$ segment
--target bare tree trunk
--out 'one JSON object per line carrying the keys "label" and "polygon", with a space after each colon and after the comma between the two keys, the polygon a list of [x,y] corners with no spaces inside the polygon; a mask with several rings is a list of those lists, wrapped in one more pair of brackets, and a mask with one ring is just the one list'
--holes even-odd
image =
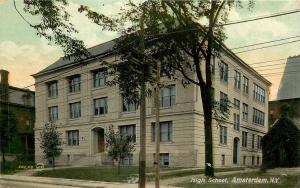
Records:
{"label": "bare tree trunk", "polygon": [[55,157],[53,155],[52,160],[52,167],[55,168]]}
{"label": "bare tree trunk", "polygon": [[211,69],[212,45],[213,41],[213,30],[216,5],[216,1],[211,1],[211,7],[209,19],[208,44],[207,42],[208,49],[207,47],[207,55],[205,58],[205,72],[206,82],[205,87],[201,86],[201,92],[203,104],[204,117],[205,137],[205,175],[208,176],[214,176],[213,150],[212,124],[212,120],[213,100],[212,86]]}
{"label": "bare tree trunk", "polygon": [[155,158],[156,156],[155,163],[156,170],[155,173],[155,187],[158,188],[160,187],[160,62],[157,61],[157,68],[156,83],[155,102],[156,122],[155,126],[156,126],[155,132],[156,130],[156,153]]}
{"label": "bare tree trunk", "polygon": [[119,158],[118,163],[118,174],[120,174],[120,164],[121,162]]}
{"label": "bare tree trunk", "polygon": [[[204,120],[205,138],[205,175],[208,176],[214,176],[213,150],[213,146],[212,127],[212,107],[209,100],[210,97],[207,98],[209,99],[203,100],[203,106],[205,117],[204,115]],[[204,104],[205,103],[207,104]]]}
{"label": "bare tree trunk", "polygon": [[4,165],[6,161],[5,158],[5,153],[3,148],[2,150],[2,161]]}
{"label": "bare tree trunk", "polygon": [[[146,66],[144,65],[145,61],[142,62],[143,66],[143,74],[141,81],[140,102],[140,144],[139,165],[139,188],[145,188],[146,184],[146,91],[145,76],[145,72]],[[142,16],[141,14],[140,23],[140,28],[141,26],[140,33],[140,49],[139,49],[141,53],[144,53],[144,12]]]}

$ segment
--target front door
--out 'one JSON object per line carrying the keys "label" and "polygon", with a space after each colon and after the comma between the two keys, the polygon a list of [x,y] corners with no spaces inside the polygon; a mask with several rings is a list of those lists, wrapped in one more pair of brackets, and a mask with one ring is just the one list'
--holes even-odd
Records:
{"label": "front door", "polygon": [[234,139],[233,148],[233,163],[236,164],[238,163],[238,139],[236,138]]}
{"label": "front door", "polygon": [[104,130],[102,129],[100,129],[97,131],[98,135],[98,152],[100,153],[104,152],[105,147],[104,134]]}

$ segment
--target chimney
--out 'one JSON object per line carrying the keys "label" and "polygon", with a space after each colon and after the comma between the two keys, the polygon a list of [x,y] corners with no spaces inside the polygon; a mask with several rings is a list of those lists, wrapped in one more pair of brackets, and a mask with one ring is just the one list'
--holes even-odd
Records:
{"label": "chimney", "polygon": [[5,70],[1,69],[0,72],[0,84],[4,84],[8,85],[8,78],[9,72]]}
{"label": "chimney", "polygon": [[2,101],[6,101],[4,102],[8,101],[8,95],[9,85],[8,78],[9,72],[5,70],[2,70],[1,68],[0,73],[0,100]]}

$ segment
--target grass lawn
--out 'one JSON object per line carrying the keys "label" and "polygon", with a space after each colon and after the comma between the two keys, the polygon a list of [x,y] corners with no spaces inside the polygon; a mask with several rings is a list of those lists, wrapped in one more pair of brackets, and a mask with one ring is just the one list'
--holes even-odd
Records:
{"label": "grass lawn", "polygon": [[[137,177],[138,175],[138,167],[126,167],[120,168],[120,174],[118,174],[118,170],[117,167],[77,167],[75,168],[58,169],[44,170],[36,173],[34,176],[49,177],[65,178],[70,179],[94,180],[97,181],[118,182],[122,182],[126,181],[128,177],[132,177],[133,176]],[[182,168],[163,168],[162,171],[171,171],[180,169]],[[154,172],[154,168],[147,168],[146,171],[147,173]]]}
{"label": "grass lawn", "polygon": [[214,187],[223,188],[241,188],[239,187],[248,188],[278,188],[294,188],[297,184],[300,179],[300,175],[288,176],[277,176],[264,174],[260,172],[254,172],[250,173],[240,174],[235,175],[221,176],[215,178],[228,178],[229,182],[231,181],[233,177],[242,178],[257,178],[257,177],[261,178],[265,178],[269,180],[271,179],[269,178],[280,178],[281,183],[277,184],[265,183],[267,184],[219,184],[213,183],[199,184],[188,182],[177,184],[175,185],[177,186],[191,188],[216,188]]}
{"label": "grass lawn", "polygon": [[[44,170],[35,174],[35,176],[48,177],[64,178],[71,179],[75,179],[92,180],[97,181],[118,182],[125,182],[128,177],[137,176],[138,172],[138,167],[131,167],[121,168],[120,174],[117,173],[117,168],[109,167],[79,167],[75,168],[58,169],[50,170]],[[179,172],[174,171],[182,168],[162,168],[161,179],[166,179],[170,178],[186,176],[190,175],[203,174],[204,170],[190,170]],[[227,169],[216,169],[216,172],[237,170],[241,170],[244,168],[231,168]],[[147,176],[147,181],[153,181],[155,177],[153,174]],[[147,173],[153,173],[155,168],[147,168],[146,171]]]}

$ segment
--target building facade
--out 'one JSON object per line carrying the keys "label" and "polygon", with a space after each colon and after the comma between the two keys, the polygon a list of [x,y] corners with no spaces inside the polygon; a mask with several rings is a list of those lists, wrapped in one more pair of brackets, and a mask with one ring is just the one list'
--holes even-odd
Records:
{"label": "building facade", "polygon": [[[103,165],[112,163],[105,153],[105,139],[104,135],[110,126],[126,135],[132,135],[135,139],[136,149],[129,158],[123,161],[123,165],[138,165],[140,132],[139,123],[139,108],[134,104],[129,104],[122,99],[118,86],[106,86],[105,82],[110,79],[101,63],[102,59],[111,63],[117,59],[108,53],[113,44],[113,40],[89,49],[90,53],[97,58],[89,60],[85,65],[73,60],[60,59],[56,62],[40,72],[34,75],[36,82],[36,115],[35,130],[36,162],[43,162],[42,152],[39,146],[39,133],[46,122],[52,121],[56,123],[64,141],[62,155],[57,159],[57,163],[63,165],[76,165],[80,164],[93,165]],[[213,142],[214,162],[216,167],[228,167],[244,165],[255,166],[261,164],[261,147],[260,142],[261,138],[268,130],[268,99],[270,83],[225,47],[224,52],[220,58],[214,58],[214,88],[216,100],[227,98],[233,103],[228,121],[220,126],[213,122]],[[164,80],[167,84],[161,91],[161,108],[160,112],[161,130],[161,166],[180,167],[204,167],[204,133],[203,114],[200,90],[197,86],[191,84],[186,87],[182,86],[181,81]],[[154,161],[155,145],[155,134],[154,130],[155,115],[153,98],[147,98],[146,158],[147,166],[152,166]]]}
{"label": "building facade", "polygon": [[29,160],[34,160],[34,131],[33,131],[35,119],[35,93],[27,89],[23,89],[15,87],[9,85],[9,72],[5,70],[0,70],[0,110],[8,110],[12,112],[15,116],[17,120],[17,133],[13,141],[6,150],[7,157],[11,156],[13,160],[16,156]]}

